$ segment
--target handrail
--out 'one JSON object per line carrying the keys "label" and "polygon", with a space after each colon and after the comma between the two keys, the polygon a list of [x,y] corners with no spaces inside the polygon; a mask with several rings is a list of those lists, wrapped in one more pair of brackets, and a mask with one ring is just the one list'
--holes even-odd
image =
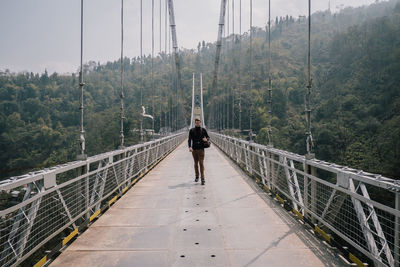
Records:
{"label": "handrail", "polygon": [[[18,265],[49,241],[57,237],[69,227],[72,233],[78,233],[77,229],[91,221],[98,215],[101,209],[108,206],[111,200],[115,201],[116,197],[121,195],[159,161],[177,147],[187,137],[183,131],[156,140],[101,154],[90,157],[86,160],[71,162],[6,180],[0,183],[0,197],[9,200],[0,204],[0,266]],[[69,236],[63,240],[70,240]]]}
{"label": "handrail", "polygon": [[307,221],[331,239],[331,235],[343,240],[365,255],[377,266],[399,266],[400,216],[400,181],[350,168],[285,151],[213,132],[210,133],[211,140],[238,165],[261,183],[268,192],[272,192],[285,205],[291,207],[294,214]]}

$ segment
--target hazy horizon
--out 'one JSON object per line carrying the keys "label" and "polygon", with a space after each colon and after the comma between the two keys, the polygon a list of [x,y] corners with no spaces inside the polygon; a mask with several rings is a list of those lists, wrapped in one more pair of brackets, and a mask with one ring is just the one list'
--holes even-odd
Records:
{"label": "hazy horizon", "polygon": [[[61,74],[76,72],[79,66],[80,50],[80,1],[54,0],[39,0],[35,1],[21,0],[3,0],[0,4],[0,33],[3,38],[0,47],[0,71],[23,72],[43,73],[46,68],[49,73],[57,72]],[[120,59],[120,15],[121,1],[101,0],[85,0],[84,5],[84,62],[93,61],[103,63]],[[210,0],[197,1],[174,0],[178,44],[180,48],[194,49],[200,41],[216,42],[220,5],[220,1]],[[140,56],[140,0],[124,0],[124,56],[131,58]],[[271,0],[271,17],[290,15],[296,17],[307,14],[307,0],[300,1],[296,0],[286,3],[282,0]],[[143,53],[148,56],[151,52],[151,1],[143,0]],[[162,43],[161,51],[165,49],[165,34],[164,30],[165,0],[154,0],[155,8],[155,20],[154,24],[155,36],[155,56],[160,52],[159,24],[160,2],[162,7]],[[264,27],[268,18],[268,1],[253,0],[253,26]],[[335,12],[344,7],[356,7],[373,3],[376,0],[330,0],[331,12]],[[229,0],[230,31],[232,34],[232,1],[235,5],[235,33],[239,33],[239,0],[233,0]],[[242,33],[249,29],[249,0],[242,0]],[[312,3],[312,12],[327,10],[329,5],[329,0]]]}

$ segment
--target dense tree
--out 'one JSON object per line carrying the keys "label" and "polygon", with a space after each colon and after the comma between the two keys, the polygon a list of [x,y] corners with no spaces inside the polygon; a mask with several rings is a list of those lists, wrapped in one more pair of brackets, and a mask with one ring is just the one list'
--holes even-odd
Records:
{"label": "dense tree", "polygon": [[[272,69],[268,69],[268,40],[264,29],[254,28],[251,73],[249,55],[249,33],[224,40],[217,88],[212,88],[213,72],[216,48],[215,43],[199,42],[197,49],[181,51],[180,57],[182,64],[182,91],[177,92],[173,56],[162,53],[154,59],[154,81],[151,80],[151,57],[145,55],[142,67],[140,58],[124,58],[126,109],[125,133],[127,146],[139,142],[140,97],[141,91],[146,112],[155,116],[156,133],[163,127],[175,129],[185,126],[183,119],[176,123],[176,115],[183,108],[185,114],[190,114],[191,102],[191,82],[192,72],[203,72],[203,76],[206,123],[212,128],[239,127],[239,100],[241,104],[242,129],[248,129],[250,113],[253,120],[253,130],[257,135],[257,142],[267,143],[266,125],[268,121],[267,102],[268,72],[271,71],[273,92],[272,112],[273,142],[275,147],[302,154],[305,154],[305,128],[304,109],[307,21],[300,16],[295,24],[293,16],[275,18],[275,24],[272,28]],[[312,53],[313,92],[312,129],[316,144],[315,151],[318,158],[394,177],[400,177],[400,38],[400,4],[392,0],[365,7],[344,9],[340,13],[320,12],[313,14]],[[26,172],[30,170],[73,160],[78,152],[79,110],[78,75],[22,73],[14,74],[7,70],[0,73],[0,160],[1,178]],[[87,154],[92,155],[114,149],[119,145],[119,123],[120,61],[103,63],[89,62],[84,66],[85,88],[84,94],[85,108],[85,126],[87,141]],[[145,119],[144,128],[151,128],[151,121]],[[155,111],[151,108],[154,87]],[[235,113],[232,123],[232,109]]]}

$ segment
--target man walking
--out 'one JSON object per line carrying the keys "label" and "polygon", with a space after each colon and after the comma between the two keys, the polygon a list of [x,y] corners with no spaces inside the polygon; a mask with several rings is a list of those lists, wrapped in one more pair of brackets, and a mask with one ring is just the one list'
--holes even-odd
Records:
{"label": "man walking", "polygon": [[189,152],[191,152],[194,160],[195,182],[198,182],[199,176],[199,166],[200,164],[201,184],[203,185],[205,184],[204,167],[204,155],[205,157],[204,148],[204,142],[207,142],[209,139],[208,133],[204,128],[200,127],[201,123],[200,119],[196,118],[195,121],[195,127],[191,129],[190,128],[188,140]]}

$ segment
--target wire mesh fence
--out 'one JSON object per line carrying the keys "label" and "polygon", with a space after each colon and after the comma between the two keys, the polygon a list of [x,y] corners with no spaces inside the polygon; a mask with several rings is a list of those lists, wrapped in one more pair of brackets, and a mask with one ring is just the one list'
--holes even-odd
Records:
{"label": "wire mesh fence", "polygon": [[293,208],[293,212],[302,218],[306,219],[332,237],[345,242],[367,257],[371,263],[377,266],[400,266],[400,180],[389,179],[380,175],[372,174],[307,157],[227,136],[216,133],[210,133],[212,141],[234,161],[252,176],[259,179],[263,184],[266,190],[278,193],[279,198]]}
{"label": "wire mesh fence", "polygon": [[184,133],[178,133],[157,140],[94,156],[89,158],[85,161],[77,161],[58,166],[0,182],[0,266],[18,265],[50,240],[67,228],[76,229],[84,222],[96,215],[101,207],[106,205],[107,201],[131,185],[132,181],[144,173],[152,166],[178,146],[186,136]]}

